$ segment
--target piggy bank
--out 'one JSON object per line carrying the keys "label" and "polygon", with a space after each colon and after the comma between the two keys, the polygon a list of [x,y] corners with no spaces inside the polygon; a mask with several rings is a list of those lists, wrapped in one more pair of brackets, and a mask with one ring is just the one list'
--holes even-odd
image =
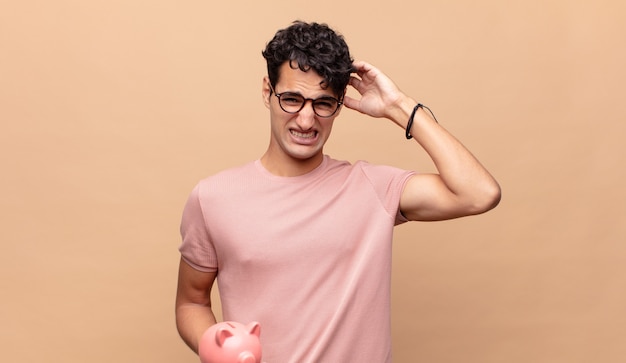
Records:
{"label": "piggy bank", "polygon": [[199,345],[199,355],[201,363],[261,363],[260,326],[256,321],[246,325],[236,322],[228,321],[215,324],[209,328],[203,333]]}

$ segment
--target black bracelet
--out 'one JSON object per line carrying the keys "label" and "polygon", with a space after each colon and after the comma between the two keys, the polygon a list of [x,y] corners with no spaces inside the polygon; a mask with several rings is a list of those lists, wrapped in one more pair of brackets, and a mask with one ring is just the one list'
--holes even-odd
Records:
{"label": "black bracelet", "polygon": [[438,122],[432,111],[426,106],[420,103],[418,103],[414,108],[412,112],[408,121],[405,133],[406,139],[410,139],[414,137],[410,134],[410,130],[412,126],[414,121],[414,117],[416,113],[419,108],[424,108],[428,110],[435,120],[438,124]]}
{"label": "black bracelet", "polygon": [[410,139],[413,137],[410,133],[410,130],[412,126],[414,121],[414,117],[418,109],[424,106],[420,103],[418,103],[414,108],[412,112],[408,121],[405,133],[406,139]]}

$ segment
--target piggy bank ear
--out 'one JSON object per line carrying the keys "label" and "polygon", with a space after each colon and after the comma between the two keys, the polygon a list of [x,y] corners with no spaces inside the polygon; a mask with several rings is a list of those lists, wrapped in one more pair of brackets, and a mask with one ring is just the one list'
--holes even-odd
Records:
{"label": "piggy bank ear", "polygon": [[226,340],[234,335],[230,329],[225,327],[221,327],[217,329],[215,337],[216,339],[216,344],[221,348]]}
{"label": "piggy bank ear", "polygon": [[250,335],[256,335],[258,338],[260,335],[260,324],[257,322],[250,322],[252,323],[248,324],[246,328]]}

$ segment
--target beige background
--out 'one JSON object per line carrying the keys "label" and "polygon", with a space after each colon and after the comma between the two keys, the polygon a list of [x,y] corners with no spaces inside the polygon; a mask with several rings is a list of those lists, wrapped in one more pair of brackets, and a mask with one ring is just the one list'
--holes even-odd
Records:
{"label": "beige background", "polygon": [[[201,177],[260,156],[268,141],[268,118],[259,93],[265,68],[260,52],[276,30],[296,19],[327,22],[345,35],[355,57],[380,66],[405,91],[432,108],[442,124],[460,138],[497,177],[503,188],[503,202],[487,215],[440,223],[413,223],[396,229],[393,278],[393,317],[394,351],[396,362],[623,362],[626,356],[626,223],[625,156],[626,6],[622,1],[340,1],[253,1],[245,2],[101,0],[73,1],[1,1],[0,6],[0,165],[1,169],[0,252],[0,362],[197,362],[176,334],[173,314],[180,212],[189,191]],[[350,160],[363,159],[426,171],[433,165],[396,125],[343,110],[326,151],[336,157]]]}

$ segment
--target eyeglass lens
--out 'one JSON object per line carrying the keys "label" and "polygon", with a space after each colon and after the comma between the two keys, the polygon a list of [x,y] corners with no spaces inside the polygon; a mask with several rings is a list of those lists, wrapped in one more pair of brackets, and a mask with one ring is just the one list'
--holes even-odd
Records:
{"label": "eyeglass lens", "polygon": [[[291,113],[298,113],[303,107],[308,99],[304,98],[303,96],[296,93],[284,92],[286,93],[277,94],[281,108],[286,112]],[[320,117],[328,117],[333,115],[339,107],[339,101],[332,97],[320,97],[312,100],[313,111]]]}

